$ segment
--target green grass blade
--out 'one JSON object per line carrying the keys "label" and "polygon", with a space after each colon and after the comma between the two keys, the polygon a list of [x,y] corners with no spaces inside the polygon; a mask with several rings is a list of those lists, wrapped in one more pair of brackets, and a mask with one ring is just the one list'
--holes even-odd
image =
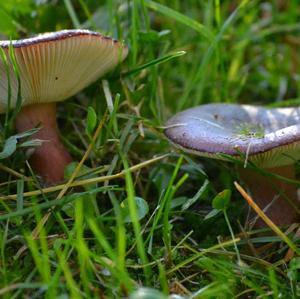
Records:
{"label": "green grass blade", "polygon": [[64,0],[64,3],[68,13],[73,23],[73,25],[76,29],[80,29],[81,27],[80,23],[74,8],[71,0]]}
{"label": "green grass blade", "polygon": [[213,35],[205,26],[198,22],[181,13],[170,8],[166,6],[150,0],[145,0],[145,3],[147,7],[162,14],[183,24],[191,28],[196,31],[211,42],[213,39]]}
{"label": "green grass blade", "polygon": [[143,239],[139,220],[138,218],[137,209],[134,197],[135,195],[134,191],[134,187],[132,179],[131,174],[128,170],[129,168],[128,163],[123,154],[121,154],[125,171],[126,192],[127,192],[128,203],[129,211],[132,222],[133,227],[136,240],[138,254],[141,260],[144,265],[144,273],[146,281],[146,284],[149,285],[150,284],[151,270],[150,266],[148,266],[149,261],[146,252]]}
{"label": "green grass blade", "polygon": [[5,52],[1,46],[0,48],[0,56],[5,68],[5,72],[7,77],[7,106],[5,115],[4,130],[4,136],[6,137],[8,133],[9,127],[9,119],[11,103],[11,98],[12,94],[11,89],[11,84],[10,71],[8,59]]}
{"label": "green grass blade", "polygon": [[169,54],[159,58],[153,60],[127,72],[122,73],[122,77],[125,77],[134,74],[152,66],[161,64],[170,60],[181,56],[186,54],[186,52],[184,51],[177,51],[179,52]]}

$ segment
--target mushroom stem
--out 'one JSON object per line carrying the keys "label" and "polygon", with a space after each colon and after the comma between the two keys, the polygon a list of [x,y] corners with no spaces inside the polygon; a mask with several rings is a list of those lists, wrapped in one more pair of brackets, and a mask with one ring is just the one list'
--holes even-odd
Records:
{"label": "mushroom stem", "polygon": [[[295,207],[299,207],[299,201],[297,195],[297,186],[289,183],[281,179],[276,179],[264,176],[250,169],[240,169],[239,174],[240,172],[241,177],[248,187],[253,198],[260,208],[264,210],[266,207],[265,214],[277,225],[285,225],[298,222],[300,217],[298,212]],[[279,167],[266,169],[268,172],[276,174],[286,178],[295,180],[295,169],[293,165]],[[264,222],[260,218],[255,224],[255,227],[265,227]],[[288,197],[290,201],[288,201],[286,197]],[[292,202],[295,206],[293,208]]]}
{"label": "mushroom stem", "polygon": [[42,179],[46,185],[53,185],[63,180],[64,176],[64,167],[71,162],[72,158],[62,143],[59,137],[59,133],[56,120],[56,103],[46,103],[44,104],[34,104],[23,107],[17,116],[15,124],[18,132],[22,132],[40,126],[40,130],[32,136],[32,139],[39,139],[43,140],[42,146],[36,147],[29,161],[32,168]]}

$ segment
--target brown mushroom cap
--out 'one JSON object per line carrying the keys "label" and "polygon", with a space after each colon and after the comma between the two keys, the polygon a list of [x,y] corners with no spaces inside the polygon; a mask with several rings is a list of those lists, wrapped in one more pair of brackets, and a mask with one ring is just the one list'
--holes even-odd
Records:
{"label": "brown mushroom cap", "polygon": [[[113,68],[126,57],[128,50],[126,46],[119,42],[95,32],[84,30],[64,30],[59,32],[47,33],[31,38],[11,42],[20,75],[21,85],[22,105],[62,101],[70,97],[87,86],[105,73]],[[10,84],[12,91],[11,104],[11,108],[15,107],[18,89],[18,84],[16,76],[13,71],[11,59],[9,58],[8,49],[11,41],[1,41],[0,46],[6,52],[9,63],[10,75]],[[0,112],[4,112],[7,106],[8,80],[4,63],[1,59],[0,64]]]}
{"label": "brown mushroom cap", "polygon": [[219,159],[226,159],[222,154],[233,156],[236,158],[246,158],[261,167],[265,168],[282,166],[292,164],[300,158],[300,108],[265,108],[256,106],[227,104],[208,104],[186,110],[177,114],[168,121],[165,133],[168,138],[171,142],[185,151],[199,155]]}

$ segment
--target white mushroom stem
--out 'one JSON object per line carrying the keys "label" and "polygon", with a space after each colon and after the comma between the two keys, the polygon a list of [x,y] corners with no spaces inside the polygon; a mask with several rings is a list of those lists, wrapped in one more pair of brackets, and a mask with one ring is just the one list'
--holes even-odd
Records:
{"label": "white mushroom stem", "polygon": [[[245,168],[239,170],[241,177],[249,188],[252,198],[261,209],[265,210],[266,215],[277,225],[287,225],[292,223],[299,222],[300,216],[295,206],[299,208],[299,201],[297,195],[297,186],[280,179],[275,179],[272,177],[264,176],[251,169],[243,169]],[[295,175],[295,169],[293,165],[279,167],[266,169],[268,172],[279,175],[286,178],[296,180]],[[265,223],[259,218],[255,225],[257,227],[265,227]]]}
{"label": "white mushroom stem", "polygon": [[59,137],[59,133],[56,120],[56,103],[47,103],[45,104],[34,104],[23,107],[16,119],[16,128],[18,132],[26,131],[35,127],[42,127],[39,131],[32,136],[32,139],[38,139],[43,140],[42,146],[36,147],[29,161],[32,168],[42,179],[46,185],[53,185],[63,180],[65,166],[71,162],[72,158],[62,143]]}

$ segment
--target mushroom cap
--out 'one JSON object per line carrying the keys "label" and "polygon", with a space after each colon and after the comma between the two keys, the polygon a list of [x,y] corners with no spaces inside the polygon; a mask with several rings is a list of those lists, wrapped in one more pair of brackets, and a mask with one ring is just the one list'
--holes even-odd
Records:
{"label": "mushroom cap", "polygon": [[265,108],[257,106],[230,104],[208,104],[186,110],[177,114],[168,121],[165,134],[174,145],[188,152],[217,159],[230,160],[226,155],[240,159],[248,160],[263,168],[268,168],[292,164],[300,158],[300,108]]}
{"label": "mushroom cap", "polygon": [[[11,92],[12,92],[10,108],[14,108],[16,103],[18,90],[18,83],[16,75],[13,70],[13,65],[9,53],[9,46],[11,44],[19,71],[21,84],[22,106],[31,104],[62,101],[70,97],[87,86],[101,76],[112,69],[127,56],[128,48],[118,41],[95,32],[87,30],[63,30],[61,31],[42,34],[32,38],[11,41],[0,41],[0,46],[4,51],[8,61]],[[8,97],[8,78],[5,64],[0,58],[0,113],[5,111],[7,107]]]}

